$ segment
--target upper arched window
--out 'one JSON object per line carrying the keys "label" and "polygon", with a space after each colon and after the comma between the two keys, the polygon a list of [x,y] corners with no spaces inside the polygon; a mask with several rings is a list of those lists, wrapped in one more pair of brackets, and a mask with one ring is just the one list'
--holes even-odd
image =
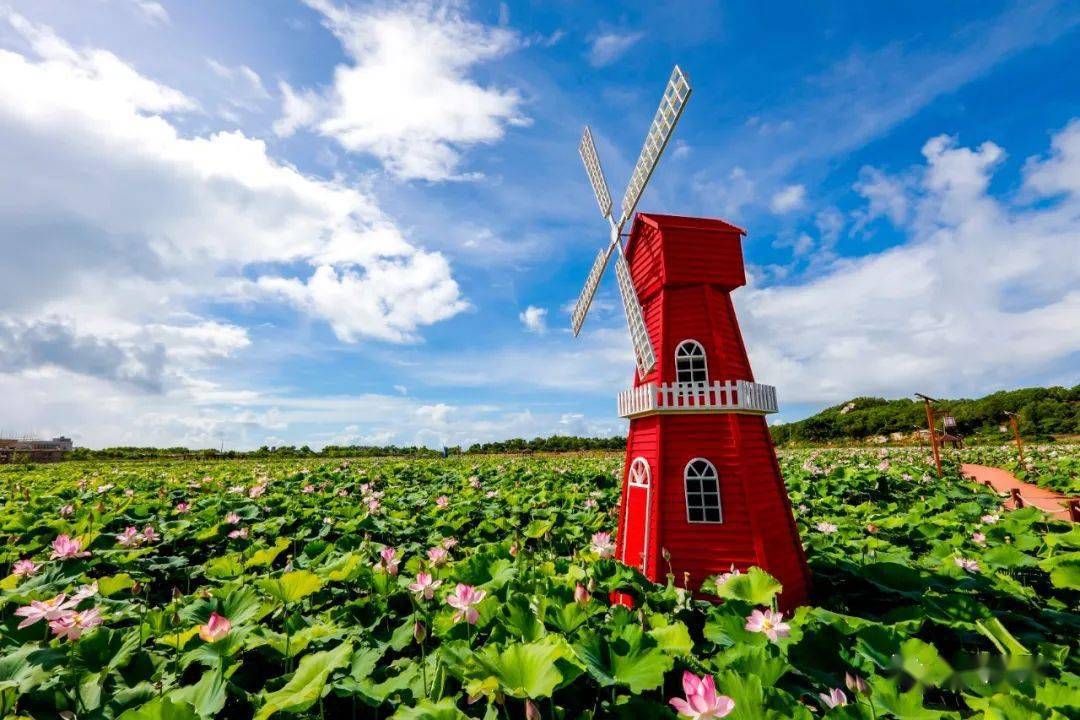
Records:
{"label": "upper arched window", "polygon": [[684,471],[687,518],[690,523],[719,523],[723,522],[717,471],[712,463],[702,458],[696,458],[688,463]]}
{"label": "upper arched window", "polygon": [[675,351],[676,381],[680,383],[689,383],[708,382],[708,377],[705,352],[701,344],[694,340],[686,340],[679,344]]}

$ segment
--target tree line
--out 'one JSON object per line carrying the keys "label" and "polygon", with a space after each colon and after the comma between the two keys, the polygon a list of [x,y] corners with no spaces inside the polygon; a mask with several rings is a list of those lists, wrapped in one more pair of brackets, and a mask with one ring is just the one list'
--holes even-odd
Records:
{"label": "tree line", "polygon": [[[978,399],[943,400],[934,404],[936,416],[950,415],[956,419],[956,434],[976,440],[1002,437],[1001,427],[1009,422],[1007,412],[1016,413],[1022,435],[1029,438],[1045,438],[1056,435],[1080,435],[1080,384],[1071,388],[1056,387],[1023,389],[997,392]],[[864,439],[896,433],[910,434],[926,427],[925,407],[921,400],[913,399],[888,400],[875,397],[857,397],[850,401],[833,406],[803,420],[770,427],[774,441],[778,443],[797,442],[828,442]],[[939,432],[942,427],[940,419],[937,425]]]}

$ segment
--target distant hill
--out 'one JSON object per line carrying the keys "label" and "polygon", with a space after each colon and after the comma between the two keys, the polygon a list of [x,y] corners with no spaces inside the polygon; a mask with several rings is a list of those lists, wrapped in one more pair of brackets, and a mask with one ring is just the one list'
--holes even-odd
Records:
{"label": "distant hill", "polygon": [[[957,431],[963,436],[1000,436],[999,426],[1007,422],[1006,411],[1019,413],[1021,432],[1026,437],[1080,434],[1080,385],[1072,387],[1029,388],[994,393],[979,399],[942,400],[934,406],[938,413],[948,413],[957,419]],[[916,428],[926,428],[926,417],[923,402],[913,399],[887,400],[883,398],[857,397],[847,402],[831,407],[803,420],[772,426],[771,430],[775,443],[856,441],[897,433],[912,434]]]}

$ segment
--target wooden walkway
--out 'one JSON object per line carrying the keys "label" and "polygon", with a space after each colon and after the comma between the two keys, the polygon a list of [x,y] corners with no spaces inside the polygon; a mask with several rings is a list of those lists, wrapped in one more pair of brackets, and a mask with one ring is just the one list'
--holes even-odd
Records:
{"label": "wooden walkway", "polygon": [[1034,484],[1021,481],[1005,470],[998,468],[965,463],[961,465],[963,475],[981,484],[988,485],[998,492],[1010,494],[1010,498],[1004,505],[1012,510],[1017,508],[1016,498],[1020,497],[1020,506],[1035,506],[1057,519],[1067,521],[1074,518],[1070,514],[1068,497],[1060,493],[1040,487]]}

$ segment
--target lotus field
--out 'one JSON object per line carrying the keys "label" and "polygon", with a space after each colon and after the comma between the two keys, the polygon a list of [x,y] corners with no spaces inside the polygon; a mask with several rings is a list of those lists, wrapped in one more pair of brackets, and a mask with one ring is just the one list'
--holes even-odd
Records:
{"label": "lotus field", "polygon": [[[1080,668],[1076,654],[1080,622],[1080,528],[1046,521],[1036,509],[1007,512],[992,491],[960,480],[955,466],[939,481],[920,450],[791,452],[781,460],[814,579],[815,604],[787,615],[774,611],[779,585],[760,569],[746,569],[709,580],[703,597],[688,596],[677,578],[656,586],[611,558],[622,456],[462,458],[438,461],[73,463],[0,467],[0,717],[152,720],[215,718],[743,718],[996,718],[1080,718]],[[632,611],[608,600],[612,589],[627,590],[639,599]]]}

